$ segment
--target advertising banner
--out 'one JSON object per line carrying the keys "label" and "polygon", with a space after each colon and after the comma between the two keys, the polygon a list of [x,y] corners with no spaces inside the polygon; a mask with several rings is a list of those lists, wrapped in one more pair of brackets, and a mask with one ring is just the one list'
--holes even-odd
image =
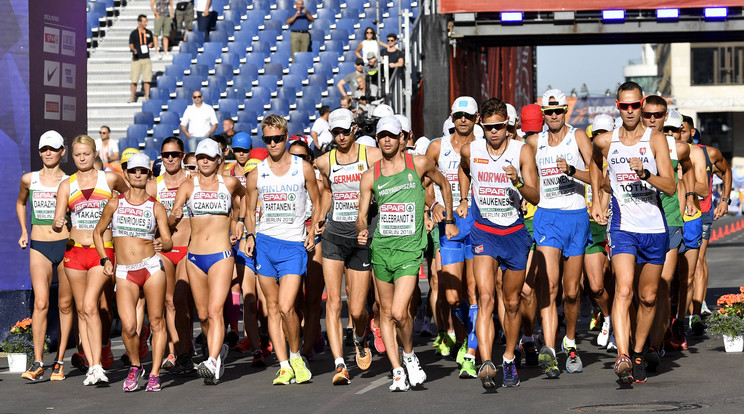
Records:
{"label": "advertising banner", "polygon": [[607,4],[599,4],[593,1],[583,0],[565,0],[560,3],[534,0],[528,0],[517,3],[512,1],[502,0],[471,0],[467,1],[455,0],[439,0],[439,13],[488,12],[513,11],[534,12],[595,10],[608,9],[642,10],[647,9],[674,8],[735,7],[742,6],[741,0],[716,0],[712,1],[692,0],[662,0],[651,4],[643,0],[614,0]]}

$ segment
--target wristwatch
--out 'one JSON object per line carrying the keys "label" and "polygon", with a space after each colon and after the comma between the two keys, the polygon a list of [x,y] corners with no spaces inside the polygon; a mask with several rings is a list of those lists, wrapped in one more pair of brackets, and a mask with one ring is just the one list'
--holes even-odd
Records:
{"label": "wristwatch", "polygon": [[524,182],[522,178],[520,177],[516,185],[515,183],[514,186],[517,189],[522,188],[524,186]]}
{"label": "wristwatch", "polygon": [[726,202],[729,206],[731,203],[731,199],[729,198],[721,198],[722,203],[723,202]]}
{"label": "wristwatch", "polygon": [[104,266],[107,261],[111,262],[109,257],[105,257],[100,259],[100,265],[103,266]]}
{"label": "wristwatch", "polygon": [[442,220],[442,223],[447,224],[455,224],[455,221],[451,219],[445,219],[447,220]]}

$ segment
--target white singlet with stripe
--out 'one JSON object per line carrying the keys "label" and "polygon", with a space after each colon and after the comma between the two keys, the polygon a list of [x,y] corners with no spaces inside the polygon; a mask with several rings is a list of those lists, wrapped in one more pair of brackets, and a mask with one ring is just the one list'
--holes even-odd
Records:
{"label": "white singlet with stripe", "polygon": [[85,189],[91,195],[87,198],[85,197],[77,179],[77,172],[70,177],[68,205],[70,212],[72,227],[82,230],[94,230],[100,218],[103,209],[113,194],[108,184],[105,171],[98,171],[96,183],[94,189]]}
{"label": "white singlet with stripe", "polygon": [[[452,195],[453,205],[459,205],[462,196],[461,196],[458,173],[461,159],[460,154],[453,147],[451,141],[452,137],[444,137],[439,141],[441,142],[440,151],[437,163],[439,171],[442,173],[450,184]],[[434,184],[435,200],[444,207],[444,200],[439,186]],[[465,196],[470,192],[466,191]],[[470,206],[471,200],[468,200]]]}
{"label": "white singlet with stripe", "polygon": [[112,217],[112,237],[134,237],[149,240],[153,240],[157,227],[157,223],[154,214],[154,206],[157,201],[153,197],[149,197],[145,202],[139,205],[132,204],[127,201],[124,194],[120,194],[118,206]]}
{"label": "white singlet with stripe", "polygon": [[515,166],[519,174],[520,168],[520,154],[523,143],[513,140],[508,140],[508,145],[503,154],[495,157],[488,153],[486,140],[476,140],[471,143],[470,147],[471,151],[470,160],[471,187],[474,203],[471,210],[476,222],[487,225],[508,226],[518,224],[522,217],[521,208],[521,194],[515,189],[503,168],[509,165]]}
{"label": "white singlet with stripe", "polygon": [[229,215],[232,205],[232,195],[228,190],[221,175],[217,174],[218,186],[218,191],[210,191],[202,190],[200,185],[198,176],[194,176],[193,180],[194,186],[192,194],[186,204],[189,213],[189,217],[198,217],[216,215]]}
{"label": "white singlet with stripe", "polygon": [[302,242],[306,237],[305,222],[307,195],[303,165],[303,160],[296,156],[292,156],[290,168],[283,176],[277,176],[272,172],[267,159],[263,161],[257,166],[258,172],[257,182],[258,196],[261,203],[261,218],[257,227],[257,233],[282,240]]}
{"label": "white singlet with stripe", "polygon": [[585,184],[577,179],[568,176],[559,170],[557,166],[557,158],[564,158],[569,165],[574,166],[577,171],[584,171],[586,166],[579,150],[575,135],[576,128],[571,127],[569,131],[558,145],[554,146],[549,145],[549,131],[543,131],[538,135],[536,161],[539,176],[540,192],[540,199],[538,207],[548,209],[571,210],[577,210],[586,208],[585,199]]}
{"label": "white singlet with stripe", "polygon": [[31,210],[32,224],[41,224],[50,225],[53,223],[56,207],[56,195],[60,183],[70,176],[64,175],[58,183],[54,186],[46,186],[42,184],[40,176],[40,171],[35,171],[31,173],[31,180],[29,188],[29,197],[31,201]]}
{"label": "white singlet with stripe", "polygon": [[[162,204],[166,209],[168,216],[170,216],[171,212],[175,199],[178,188],[177,187],[172,189],[168,188],[165,183],[164,176],[162,175],[157,177],[156,182],[156,200]],[[183,217],[184,219],[189,217],[188,207],[184,204],[183,211]],[[187,178],[191,175],[186,171],[186,176]]]}
{"label": "white singlet with stripe", "polygon": [[632,146],[626,146],[619,140],[619,130],[614,130],[610,147],[607,154],[608,166],[608,172],[612,193],[609,221],[609,230],[618,230],[639,233],[663,233],[667,231],[666,223],[658,190],[646,182],[641,180],[635,172],[629,168],[629,159],[636,157],[642,159],[644,168],[652,174],[657,174],[657,165],[650,143],[651,129],[647,128],[639,142]]}

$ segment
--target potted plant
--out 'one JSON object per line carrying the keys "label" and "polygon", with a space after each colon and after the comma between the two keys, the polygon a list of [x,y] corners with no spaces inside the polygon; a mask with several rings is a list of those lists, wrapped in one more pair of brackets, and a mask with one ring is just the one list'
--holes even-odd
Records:
{"label": "potted plant", "polygon": [[[29,359],[33,359],[33,352],[32,321],[29,317],[16,323],[10,330],[7,336],[0,344],[3,350],[7,355],[10,372],[22,372],[26,370]],[[48,346],[49,338],[45,337],[44,352],[48,352]]]}
{"label": "potted plant", "polygon": [[741,286],[739,294],[727,294],[720,297],[717,302],[719,309],[707,322],[707,331],[716,337],[723,337],[726,352],[741,352],[744,348],[744,286]]}

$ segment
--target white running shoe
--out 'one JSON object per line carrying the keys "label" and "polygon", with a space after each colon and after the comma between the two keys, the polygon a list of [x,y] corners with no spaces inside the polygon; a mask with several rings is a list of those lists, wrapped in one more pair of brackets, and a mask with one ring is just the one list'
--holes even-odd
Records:
{"label": "white running shoe", "polygon": [[90,365],[83,381],[83,385],[87,386],[94,385],[96,379],[92,365],[91,367]]}
{"label": "white running shoe", "polygon": [[405,370],[401,367],[393,370],[393,382],[389,388],[390,391],[395,392],[403,392],[409,390],[409,385],[406,377]]}
{"label": "white running shoe", "polygon": [[610,335],[611,327],[611,321],[610,317],[606,317],[602,325],[601,330],[597,338],[597,343],[599,347],[606,347],[608,343]]}
{"label": "white running shoe", "polygon": [[403,359],[409,380],[410,385],[415,387],[416,386],[423,384],[427,377],[425,373],[421,367],[418,359],[415,354],[410,357],[404,357]]}
{"label": "white running shoe", "polygon": [[704,318],[705,318],[712,315],[712,313],[709,309],[705,300],[702,303],[700,315],[701,316]]}
{"label": "white running shoe", "polygon": [[614,332],[611,332],[610,335],[609,340],[606,347],[607,351],[612,351],[617,350],[616,342],[614,334]]}
{"label": "white running shoe", "polygon": [[101,365],[96,365],[94,366],[93,367],[93,374],[95,378],[94,383],[95,384],[106,383],[110,382],[104,371]]}
{"label": "white running shoe", "polygon": [[215,379],[217,380],[221,379],[224,374],[225,366],[224,368],[224,363],[229,350],[229,346],[227,344],[223,344],[220,352],[217,359],[217,367],[215,375]]}

